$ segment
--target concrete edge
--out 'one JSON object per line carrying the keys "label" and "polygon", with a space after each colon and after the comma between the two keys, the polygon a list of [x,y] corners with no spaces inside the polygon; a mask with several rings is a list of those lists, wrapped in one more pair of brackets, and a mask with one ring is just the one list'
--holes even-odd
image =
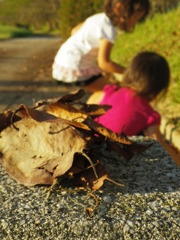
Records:
{"label": "concrete edge", "polygon": [[180,150],[180,128],[177,128],[174,124],[170,123],[169,123],[168,119],[164,118],[162,118],[161,123],[160,129],[163,135],[165,136],[166,140],[173,144],[174,146]]}

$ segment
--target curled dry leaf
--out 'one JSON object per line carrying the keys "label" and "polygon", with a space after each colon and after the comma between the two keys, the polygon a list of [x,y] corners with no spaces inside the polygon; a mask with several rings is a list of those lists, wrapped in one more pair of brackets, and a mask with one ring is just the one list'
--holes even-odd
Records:
{"label": "curled dry leaf", "polygon": [[17,131],[12,125],[1,132],[0,149],[3,154],[3,164],[7,172],[20,183],[31,186],[38,184],[52,184],[54,179],[55,178],[64,174],[71,166],[76,152],[82,152],[86,145],[86,142],[83,137],[74,128],[63,122],[54,122],[44,121],[40,123],[28,117],[21,120],[16,123],[16,127],[20,130]]}
{"label": "curled dry leaf", "polygon": [[86,113],[90,116],[92,117],[90,118],[97,118],[97,117],[102,115],[106,113],[107,110],[111,108],[109,105],[102,105],[92,104],[88,104],[82,103],[81,107],[81,111],[87,112]]}
{"label": "curled dry leaf", "polygon": [[48,105],[55,103],[69,103],[67,104],[73,103],[80,99],[85,95],[85,91],[83,89],[79,89],[75,91],[74,91],[69,94],[62,96],[58,98],[49,99],[45,100],[41,100],[36,103],[35,104],[34,108],[38,108],[39,110],[43,110],[47,104]]}
{"label": "curled dry leaf", "polygon": [[96,190],[103,186],[104,182],[108,177],[107,171],[106,171],[104,167],[99,164],[101,163],[99,163],[95,166],[97,177],[94,173],[93,169],[90,167],[88,167],[83,171],[76,174],[74,174],[74,181],[76,185],[82,186],[86,188],[89,188],[95,191]]}
{"label": "curled dry leaf", "polygon": [[108,129],[104,127],[100,124],[99,123],[94,121],[90,118],[87,118],[86,121],[87,125],[97,133],[103,136],[108,139],[118,143],[125,144],[129,145],[133,143],[123,134],[121,135],[115,133]]}
{"label": "curled dry leaf", "polygon": [[105,113],[110,106],[88,105],[79,101],[80,97],[81,99],[85,92],[81,89],[77,91],[56,99],[49,99],[44,101],[40,101],[32,108],[22,105],[14,112],[10,110],[0,114],[0,150],[5,170],[17,181],[25,185],[32,186],[38,184],[52,184],[57,177],[62,176],[73,179],[74,183],[96,190],[100,188],[108,178],[108,174],[104,167],[102,167],[100,161],[92,157],[94,146],[97,142],[99,146],[106,142],[109,150],[118,152],[121,156],[126,156],[129,148],[132,156],[137,150],[137,147],[132,147],[132,142],[125,136],[116,134],[107,129],[92,119]]}
{"label": "curled dry leaf", "polygon": [[[6,112],[0,114],[0,132],[4,130],[6,128],[11,124],[13,115],[13,111],[9,110],[8,111],[4,111]],[[15,121],[20,120],[20,117],[16,116],[14,116],[14,122],[17,122]]]}

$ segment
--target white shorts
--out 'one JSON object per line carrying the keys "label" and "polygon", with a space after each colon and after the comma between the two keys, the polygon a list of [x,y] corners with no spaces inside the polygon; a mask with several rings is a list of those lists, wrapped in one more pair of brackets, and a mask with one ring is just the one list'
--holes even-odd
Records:
{"label": "white shorts", "polygon": [[84,81],[94,76],[96,76],[100,74],[102,72],[100,68],[96,67],[94,67],[87,69],[72,69],[66,68],[57,64],[58,63],[54,63],[52,69],[52,75],[55,80],[64,82],[69,83],[77,82],[80,81]]}

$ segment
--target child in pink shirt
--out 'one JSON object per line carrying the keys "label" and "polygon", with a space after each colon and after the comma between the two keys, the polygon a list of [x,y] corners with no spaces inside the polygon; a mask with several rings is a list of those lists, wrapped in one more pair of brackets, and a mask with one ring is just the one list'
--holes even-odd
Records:
{"label": "child in pink shirt", "polygon": [[170,70],[166,59],[157,53],[145,51],[138,54],[134,57],[126,70],[120,88],[116,85],[106,85],[103,91],[99,92],[93,94],[88,101],[88,103],[97,103],[110,105],[111,107],[107,112],[96,120],[98,122],[104,126],[117,133],[123,133],[129,136],[137,135],[142,133],[146,136],[150,136],[156,139],[168,152],[178,165],[180,165],[180,155],[175,152],[165,141],[160,131],[160,114],[151,107],[150,102],[166,92],[168,88],[170,80]]}
{"label": "child in pink shirt", "polygon": [[135,96],[135,92],[131,89],[126,87],[122,88],[118,88],[114,85],[107,85],[104,89],[104,96],[100,104],[106,104],[111,106],[111,109],[104,115],[98,118],[97,121],[108,128],[117,133],[124,133],[129,136],[136,135],[140,133],[149,126],[153,124],[160,124],[160,116],[150,105],[146,98],[139,96]]}

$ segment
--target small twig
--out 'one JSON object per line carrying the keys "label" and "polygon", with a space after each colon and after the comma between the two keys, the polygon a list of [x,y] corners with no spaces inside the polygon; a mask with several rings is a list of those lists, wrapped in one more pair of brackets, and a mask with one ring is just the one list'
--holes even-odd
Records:
{"label": "small twig", "polygon": [[48,134],[53,135],[53,134],[57,134],[68,129],[70,127],[68,126],[66,127],[65,127],[61,129],[60,130],[55,132],[51,131],[48,132]]}
{"label": "small twig", "polygon": [[118,186],[124,187],[125,185],[117,182],[107,177],[106,180],[107,180]]}
{"label": "small twig", "polygon": [[52,184],[48,190],[47,195],[46,193],[45,201],[46,201],[50,198],[51,194],[56,186],[57,185],[59,184],[58,179],[56,178],[54,179]]}
{"label": "small twig", "polygon": [[86,211],[90,217],[95,210],[96,210],[99,205],[100,201],[99,198],[93,193],[91,192],[87,194],[92,197],[93,197],[93,198],[95,202],[95,204],[92,209],[91,207],[86,208]]}
{"label": "small twig", "polygon": [[88,154],[83,153],[85,152],[80,152],[80,154],[82,154],[90,163],[94,173],[95,176],[98,180],[98,176],[94,165],[92,161],[87,155]]}
{"label": "small twig", "polygon": [[11,123],[15,130],[16,129],[18,132],[19,130],[20,129],[16,127],[13,121],[13,119],[15,115],[19,110],[20,109],[17,110],[12,114],[11,119]]}
{"label": "small twig", "polygon": [[[99,164],[99,160],[97,160],[97,162],[93,164],[94,167],[98,165]],[[93,168],[92,167],[92,166],[88,166],[87,169]]]}

